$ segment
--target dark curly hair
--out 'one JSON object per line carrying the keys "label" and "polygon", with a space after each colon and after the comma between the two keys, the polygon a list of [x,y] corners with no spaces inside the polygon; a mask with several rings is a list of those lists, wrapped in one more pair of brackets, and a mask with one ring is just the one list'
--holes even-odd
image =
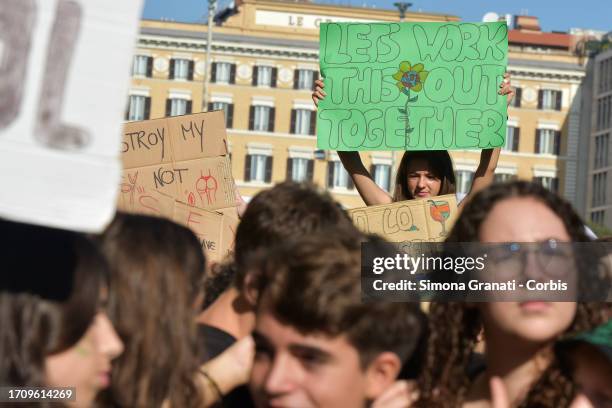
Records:
{"label": "dark curly hair", "polygon": [[[421,394],[418,407],[460,407],[464,401],[472,381],[466,373],[482,324],[479,311],[475,308],[468,308],[465,303],[439,303],[435,302],[430,305],[429,318],[429,337],[424,367],[418,381]],[[515,197],[528,197],[533,198],[544,204],[560,218],[572,240],[576,242],[588,242],[589,239],[585,232],[584,224],[568,202],[539,185],[522,181],[496,184],[478,193],[468,202],[448,237],[446,242],[473,242],[478,241],[480,227],[495,205],[504,200]],[[575,392],[575,387],[569,378],[563,374],[557,361],[553,361],[529,390],[519,407],[568,407],[572,400]],[[591,329],[602,323],[601,304],[587,303],[578,303],[574,320],[564,334],[568,334]]]}

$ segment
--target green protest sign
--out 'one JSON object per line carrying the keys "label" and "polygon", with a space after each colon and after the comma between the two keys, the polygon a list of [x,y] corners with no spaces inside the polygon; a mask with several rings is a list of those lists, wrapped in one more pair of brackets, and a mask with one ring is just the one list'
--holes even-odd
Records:
{"label": "green protest sign", "polygon": [[317,122],[318,147],[323,149],[344,150],[421,150],[478,149],[502,146],[505,142],[506,126],[506,97],[498,94],[507,63],[507,47],[508,29],[504,22],[489,23],[321,23],[320,36],[320,70],[324,79],[326,96],[319,104]]}

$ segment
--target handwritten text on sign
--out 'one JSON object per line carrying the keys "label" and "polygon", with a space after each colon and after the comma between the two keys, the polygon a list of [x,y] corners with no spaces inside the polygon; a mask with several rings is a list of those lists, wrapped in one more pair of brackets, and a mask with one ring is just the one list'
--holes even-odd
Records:
{"label": "handwritten text on sign", "polygon": [[320,39],[320,65],[327,95],[319,104],[317,131],[319,148],[339,150],[409,150],[476,149],[502,146],[505,141],[506,115],[506,99],[497,93],[507,65],[507,43],[508,31],[505,22],[493,23],[331,23],[321,24]]}

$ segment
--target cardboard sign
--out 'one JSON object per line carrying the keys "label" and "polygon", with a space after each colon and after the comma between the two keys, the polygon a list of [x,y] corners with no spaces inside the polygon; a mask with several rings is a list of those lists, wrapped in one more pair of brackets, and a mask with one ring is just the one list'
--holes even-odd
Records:
{"label": "cardboard sign", "polygon": [[122,158],[124,168],[120,201],[120,209],[127,199],[124,195],[132,195],[134,190],[157,191],[194,206],[210,210],[235,206],[234,184],[227,149],[224,115],[222,111],[204,113],[130,123],[125,124],[121,146]]}
{"label": "cardboard sign", "polygon": [[317,120],[317,146],[322,149],[343,150],[425,150],[478,149],[498,147],[505,143],[506,125],[506,96],[497,94],[507,65],[508,29],[505,22],[485,23],[433,23],[322,23],[320,31],[320,70],[324,78],[326,96],[319,104]]}
{"label": "cardboard sign", "polygon": [[0,9],[0,175],[0,217],[24,222],[87,232],[101,232],[114,216],[120,172],[118,157],[121,127],[129,79],[129,73],[142,5],[142,0],[129,0],[118,2],[111,7],[106,0],[3,0]]}
{"label": "cardboard sign", "polygon": [[209,261],[221,261],[233,248],[235,233],[238,224],[238,220],[230,216],[225,215],[219,212],[213,212],[205,210],[175,201],[172,219],[176,222],[188,227],[195,233],[199,240],[203,251],[204,251]]}
{"label": "cardboard sign", "polygon": [[444,241],[457,216],[457,203],[455,195],[451,194],[424,199],[417,199],[398,202],[386,205],[382,205],[353,209],[348,212],[356,226],[362,231],[366,233],[378,234],[391,242],[421,242]]}

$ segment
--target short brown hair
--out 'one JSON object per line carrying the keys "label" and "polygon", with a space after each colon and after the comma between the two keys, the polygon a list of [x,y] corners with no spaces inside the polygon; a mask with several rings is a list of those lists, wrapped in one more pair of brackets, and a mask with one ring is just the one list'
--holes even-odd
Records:
{"label": "short brown hair", "polygon": [[248,265],[247,258],[261,248],[266,248],[279,243],[318,231],[339,226],[352,226],[352,222],[346,213],[341,207],[328,193],[319,191],[313,184],[307,183],[283,182],[268,190],[260,192],[250,201],[238,227],[235,242],[235,257],[236,267],[234,283],[238,288],[242,288]]}
{"label": "short brown hair", "polygon": [[305,236],[260,254],[258,259],[252,265],[260,270],[260,308],[263,303],[278,320],[304,333],[319,333],[332,337],[346,335],[348,342],[358,350],[364,369],[380,352],[389,351],[395,353],[403,362],[411,356],[421,332],[418,303],[401,303],[383,302],[363,303],[361,297],[361,241],[382,244],[382,239],[377,237],[365,237],[355,230],[338,228],[332,231]]}

